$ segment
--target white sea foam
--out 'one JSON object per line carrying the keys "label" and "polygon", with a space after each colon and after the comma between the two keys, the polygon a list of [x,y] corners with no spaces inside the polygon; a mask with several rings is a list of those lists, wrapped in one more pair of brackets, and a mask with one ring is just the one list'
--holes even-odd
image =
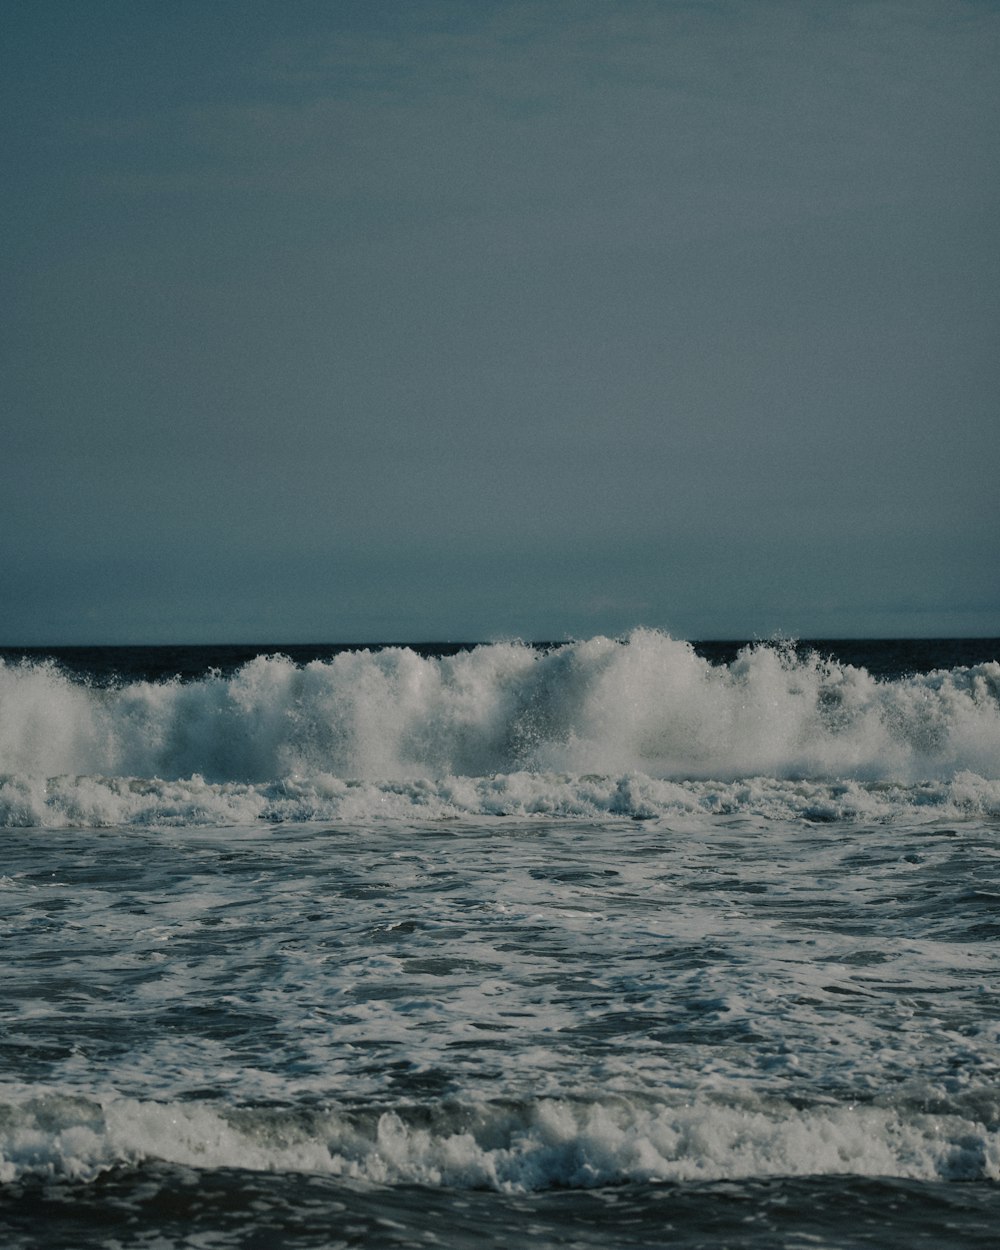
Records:
{"label": "white sea foam", "polygon": [[52,1092],[0,1103],[0,1182],[32,1177],[89,1181],[110,1168],[160,1160],[187,1166],[318,1173],[382,1183],[530,1191],[555,1186],[589,1187],[631,1181],[680,1181],[804,1175],[867,1175],[929,1180],[1000,1179],[1000,1132],[959,1114],[928,1114],[895,1107],[831,1105],[802,1109],[777,1101],[728,1104],[703,1100],[679,1105],[610,1097],[591,1100],[541,1099],[525,1104],[472,1104],[384,1111],[237,1109],[206,1103],[146,1103],[119,1097],[95,1099]]}
{"label": "white sea foam", "polygon": [[638,774],[603,776],[520,772],[481,778],[449,777],[383,783],[350,781],[323,774],[309,779],[291,778],[267,785],[209,783],[199,776],[179,780],[91,777],[42,778],[23,776],[0,778],[0,827],[97,827],[132,824],[144,826],[245,825],[262,821],[435,821],[489,817],[558,817],[680,821],[708,816],[745,816],[776,820],[910,822],[1000,817],[1000,782],[964,772],[949,781],[932,781],[911,785],[883,783],[795,781],[756,776],[734,782],[674,782]]}
{"label": "white sea foam", "polygon": [[652,631],[637,631],[623,642],[599,638],[542,652],[517,644],[488,645],[451,657],[425,658],[406,648],[350,652],[300,667],[281,656],[259,656],[233,675],[97,688],[71,678],[50,663],[0,665],[0,824],[172,823],[505,814],[661,816],[703,811],[830,819],[879,819],[895,811],[996,814],[1000,800],[1000,664],[993,663],[879,682],[865,670],[774,646],[747,647],[730,665],[711,665],[686,644]]}

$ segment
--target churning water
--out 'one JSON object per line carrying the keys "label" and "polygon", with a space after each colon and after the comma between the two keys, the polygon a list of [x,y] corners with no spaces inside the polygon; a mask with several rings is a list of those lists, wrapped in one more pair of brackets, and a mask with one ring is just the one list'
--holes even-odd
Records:
{"label": "churning water", "polygon": [[149,677],[162,655],[128,652],[82,675],[51,659],[8,657],[0,668],[0,896],[4,957],[0,1082],[0,1223],[11,1246],[891,1246],[995,1246],[1000,1211],[1000,667],[986,643],[975,662],[893,668],[877,644],[847,660],[792,645],[747,647],[715,660],[663,635],[642,630],[623,641],[600,639],[543,649],[508,643],[461,650],[358,649],[312,659],[260,654],[234,665],[208,651],[182,677]]}

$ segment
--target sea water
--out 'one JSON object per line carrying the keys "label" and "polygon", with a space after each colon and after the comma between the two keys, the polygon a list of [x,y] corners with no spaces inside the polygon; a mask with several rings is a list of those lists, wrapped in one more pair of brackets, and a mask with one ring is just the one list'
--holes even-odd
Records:
{"label": "sea water", "polygon": [[0,924],[0,1233],[8,1246],[466,1246],[995,1247],[1000,1208],[1000,643],[694,646],[640,630],[625,639],[531,646],[69,651],[53,656],[8,653],[0,665]]}

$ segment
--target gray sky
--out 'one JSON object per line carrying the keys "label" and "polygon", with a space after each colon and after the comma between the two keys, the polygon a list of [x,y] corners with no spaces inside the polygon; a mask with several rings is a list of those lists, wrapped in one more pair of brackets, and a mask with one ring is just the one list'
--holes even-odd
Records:
{"label": "gray sky", "polygon": [[350,640],[584,636],[647,624],[689,637],[1000,634],[1000,344],[1000,6],[980,0],[688,0],[1,0],[4,165],[0,262],[0,643]]}

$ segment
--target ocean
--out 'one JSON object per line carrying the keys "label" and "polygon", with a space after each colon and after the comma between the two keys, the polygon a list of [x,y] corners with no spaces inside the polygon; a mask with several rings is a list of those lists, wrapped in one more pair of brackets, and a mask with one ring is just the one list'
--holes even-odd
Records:
{"label": "ocean", "polygon": [[1000,639],[690,644],[647,629],[625,636],[555,644],[317,647],[60,648],[0,650],[0,906],[3,964],[0,1010],[0,1242],[7,1247],[526,1247],[995,1248],[1000,1227]]}

